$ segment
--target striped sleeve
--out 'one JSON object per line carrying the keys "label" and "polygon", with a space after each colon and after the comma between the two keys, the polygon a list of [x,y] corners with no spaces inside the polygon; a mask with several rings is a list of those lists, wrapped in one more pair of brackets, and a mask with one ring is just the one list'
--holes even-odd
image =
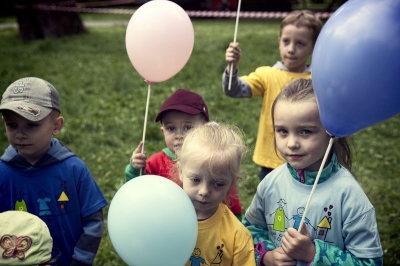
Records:
{"label": "striped sleeve", "polygon": [[102,210],[100,210],[88,216],[83,218],[83,233],[80,237],[74,249],[74,253],[72,257],[73,261],[71,265],[92,265],[100,244],[101,239],[104,228],[104,219]]}

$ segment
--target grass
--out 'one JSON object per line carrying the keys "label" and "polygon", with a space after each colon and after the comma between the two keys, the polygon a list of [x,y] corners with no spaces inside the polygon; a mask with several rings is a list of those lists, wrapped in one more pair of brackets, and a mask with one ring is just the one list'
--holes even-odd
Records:
{"label": "grass", "polygon": [[[131,65],[125,50],[125,26],[90,27],[87,34],[65,38],[40,40],[27,42],[19,39],[17,29],[0,29],[0,93],[15,79],[27,76],[37,76],[49,81],[57,88],[61,96],[62,114],[67,119],[59,138],[81,158],[85,161],[109,202],[124,182],[124,169],[129,160],[132,151],[138,144],[142,137],[147,89],[147,85]],[[192,55],[185,67],[175,76],[164,82],[152,85],[150,104],[146,134],[146,152],[151,154],[162,149],[165,145],[157,123],[154,119],[163,100],[178,88],[182,87],[197,92],[203,96],[208,106],[212,120],[235,124],[244,130],[246,142],[251,150],[255,143],[261,99],[232,99],[223,95],[221,85],[221,75],[225,66],[224,55],[227,44],[233,40],[234,20],[204,20],[193,20],[195,35],[195,43]],[[400,117],[396,116],[382,123],[372,126],[354,134],[355,170],[358,179],[376,209],[379,230],[384,252],[385,265],[395,265],[400,263],[400,200],[399,161]],[[247,73],[262,65],[270,65],[279,60],[277,41],[280,20],[241,20],[237,39],[241,44],[243,56],[240,66],[241,73]],[[247,157],[242,169],[247,177],[240,182],[240,191],[241,201],[245,209],[249,205],[258,183],[258,167]],[[95,261],[95,265],[124,265],[111,244],[107,230],[105,230],[101,246]],[[8,143],[3,129],[0,133],[0,150],[4,150]],[[119,20],[129,20],[130,16],[120,16]],[[92,15],[82,17],[89,20],[94,19]],[[104,211],[107,219],[108,206]]]}

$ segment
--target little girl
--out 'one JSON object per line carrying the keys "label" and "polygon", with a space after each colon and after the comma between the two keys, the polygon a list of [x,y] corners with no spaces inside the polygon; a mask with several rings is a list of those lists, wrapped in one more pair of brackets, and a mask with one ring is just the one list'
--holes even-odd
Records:
{"label": "little girl", "polygon": [[228,204],[234,192],[234,188],[240,175],[240,166],[246,150],[238,128],[222,125],[212,122],[197,127],[189,132],[185,138],[181,149],[177,154],[177,162],[174,166],[171,176],[174,181],[181,185],[190,198],[196,211],[198,222],[198,237],[193,253],[186,265],[250,266],[255,265],[253,241],[250,233],[224,203]]}
{"label": "little girl", "polygon": [[[320,120],[318,107],[311,80],[307,79],[297,79],[289,84],[277,97],[272,106],[272,114],[274,129],[275,145],[280,154],[287,162],[274,170],[260,183],[252,202],[245,214],[244,224],[251,232],[254,239],[257,265],[382,265],[382,248],[380,242],[374,208],[351,173],[351,154],[346,138],[335,139],[311,201],[309,211],[304,218],[304,209],[331,138],[326,132]],[[299,234],[298,229],[303,217],[303,224]]]}

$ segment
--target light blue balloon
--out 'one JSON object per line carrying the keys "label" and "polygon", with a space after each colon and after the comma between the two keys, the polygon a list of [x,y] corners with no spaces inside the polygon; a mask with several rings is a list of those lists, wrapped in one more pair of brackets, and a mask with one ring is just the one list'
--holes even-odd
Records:
{"label": "light blue balloon", "polygon": [[341,137],[349,135],[369,126],[383,121],[400,113],[400,0],[351,0],[342,5],[328,20],[322,29],[315,46],[312,57],[312,80],[318,103],[321,121],[327,131],[334,136]]}
{"label": "light blue balloon", "polygon": [[196,243],[198,230],[197,217],[191,200],[181,187],[169,179],[155,175],[143,175],[129,181],[118,190],[111,202],[108,214],[108,230],[112,244],[118,254],[128,265],[137,266],[184,266],[190,258]]}

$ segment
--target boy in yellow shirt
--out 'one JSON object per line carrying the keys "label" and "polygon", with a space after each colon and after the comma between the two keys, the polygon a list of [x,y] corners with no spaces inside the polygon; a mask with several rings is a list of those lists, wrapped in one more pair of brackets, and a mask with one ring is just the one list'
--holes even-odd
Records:
{"label": "boy in yellow shirt", "polygon": [[[231,43],[226,51],[225,58],[228,65],[223,74],[222,80],[223,90],[227,96],[235,98],[250,98],[259,96],[263,98],[262,106],[260,116],[257,139],[253,156],[253,161],[262,168],[259,173],[260,181],[271,171],[278,166],[285,162],[275,151],[274,146],[274,135],[271,114],[270,112],[273,101],[287,83],[294,79],[311,77],[311,66],[306,63],[312,54],[315,43],[322,27],[321,21],[313,12],[305,10],[295,10],[282,20],[280,30],[280,34],[278,39],[280,55],[282,60],[272,66],[263,66],[259,67],[253,72],[248,75],[238,77],[238,64],[241,57],[241,51],[238,43]],[[231,88],[229,88],[229,71],[232,63],[232,75]]]}

